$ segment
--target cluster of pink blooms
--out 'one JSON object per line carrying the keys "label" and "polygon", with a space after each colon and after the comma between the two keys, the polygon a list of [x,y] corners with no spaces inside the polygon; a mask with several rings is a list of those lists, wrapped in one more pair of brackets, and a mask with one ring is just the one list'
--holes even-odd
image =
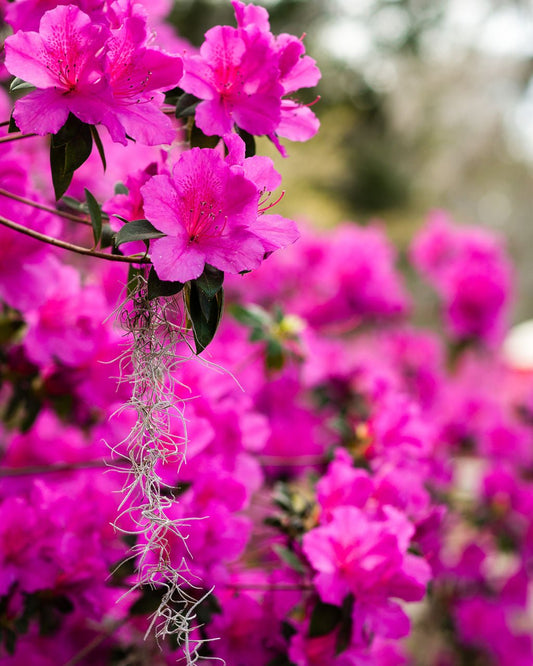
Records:
{"label": "cluster of pink blooms", "polygon": [[[443,335],[410,324],[414,305],[396,265],[396,254],[383,229],[347,223],[326,234],[302,228],[300,241],[293,222],[271,212],[270,195],[281,183],[270,159],[247,155],[234,126],[251,134],[305,141],[318,129],[314,114],[288,95],[317,81],[318,71],[298,38],[271,34],[265,9],[233,0],[238,25],[213,27],[198,53],[149,20],[141,6],[123,1],[59,5],[17,0],[4,11],[15,32],[6,41],[6,68],[37,88],[15,103],[14,119],[23,133],[56,133],[71,113],[84,123],[107,127],[103,140],[109,168],[104,177],[96,154],[75,174],[69,193],[76,197],[88,186],[108,212],[130,221],[147,219],[162,236],[150,241],[149,257],[161,281],[195,281],[208,265],[226,273],[227,309],[216,338],[203,354],[213,365],[194,358],[176,367],[176,401],[186,401],[188,441],[186,465],[170,460],[157,469],[166,491],[177,498],[167,516],[181,522],[182,539],[169,534],[167,555],[170,562],[189,561],[190,595],[201,601],[191,622],[192,640],[199,644],[201,664],[217,657],[232,666],[395,666],[410,664],[528,666],[533,662],[533,628],[529,611],[533,549],[533,377],[516,375],[500,353],[511,297],[511,268],[501,241],[489,232],[456,224],[444,213],[432,213],[411,246],[412,263],[437,291],[443,306]],[[118,410],[129,399],[131,387],[118,379],[124,369],[117,360],[130,342],[110,315],[122,297],[128,273],[126,263],[79,257],[0,225],[0,341],[0,393],[3,403],[0,448],[0,666],[172,664],[183,657],[183,645],[144,636],[162,595],[156,586],[124,594],[136,580],[131,538],[115,528],[124,475],[108,464],[125,464],[120,444],[132,428],[132,413]],[[0,189],[18,197],[0,196],[0,216],[47,236],[89,243],[89,229],[54,214],[45,140],[35,137],[1,144]],[[204,133],[222,137],[216,148],[157,147],[178,138],[184,129],[165,114],[164,91],[177,86],[197,98],[195,122]],[[178,54],[170,55],[149,41],[154,28]],[[4,95],[0,105],[7,119],[12,109]],[[183,422],[176,417],[174,434],[183,435]],[[127,135],[140,143],[122,147]]]}

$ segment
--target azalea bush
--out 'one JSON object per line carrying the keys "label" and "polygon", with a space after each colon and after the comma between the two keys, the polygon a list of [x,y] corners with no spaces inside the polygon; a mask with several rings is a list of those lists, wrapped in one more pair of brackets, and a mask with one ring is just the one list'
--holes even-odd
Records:
{"label": "azalea bush", "polygon": [[0,229],[4,259],[0,264],[2,436],[0,468],[0,665],[225,663],[232,666],[531,664],[533,646],[529,615],[533,381],[506,364],[500,347],[509,325],[513,271],[501,239],[482,229],[457,224],[445,211],[432,211],[405,258],[433,290],[441,325],[434,332],[414,326],[415,307],[397,265],[397,253],[379,223],[364,228],[349,222],[326,234],[275,213],[282,181],[270,158],[256,154],[256,137],[265,137],[285,157],[292,141],[307,141],[318,131],[318,120],[296,91],[315,85],[321,74],[298,37],[272,34],[265,8],[233,0],[235,24],[211,27],[198,51],[162,24],[166,8],[124,1],[53,5],[17,0],[2,8],[12,33],[5,41],[4,91],[1,97]]}

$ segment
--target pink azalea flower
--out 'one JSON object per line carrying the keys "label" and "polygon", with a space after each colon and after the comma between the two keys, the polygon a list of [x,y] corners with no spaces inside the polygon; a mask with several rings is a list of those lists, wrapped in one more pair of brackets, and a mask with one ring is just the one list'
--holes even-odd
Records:
{"label": "pink azalea flower", "polygon": [[279,80],[278,58],[268,34],[257,32],[249,39],[245,31],[228,26],[216,26],[207,32],[199,55],[186,56],[184,60],[185,72],[181,85],[186,92],[191,93],[203,100],[197,107],[196,123],[205,134],[221,136],[232,131],[234,123],[252,134],[262,135],[272,133],[280,122],[282,86]]}
{"label": "pink azalea flower", "polygon": [[109,30],[101,24],[95,24],[89,16],[72,5],[58,7],[44,14],[41,20],[39,32],[19,32],[5,40],[6,66],[10,73],[36,86],[36,90],[16,102],[14,116],[18,126],[24,132],[34,132],[41,135],[56,133],[65,123],[70,112],[88,124],[104,123],[111,133],[120,134],[121,129],[117,121],[110,112],[111,92],[105,73],[105,45],[110,36]]}
{"label": "pink azalea flower", "polygon": [[[156,272],[162,280],[185,282],[200,277],[206,263],[224,271],[235,273],[253,269],[260,265],[265,253],[294,241],[297,236],[292,225],[278,216],[261,216],[260,199],[261,192],[256,183],[246,177],[244,167],[231,166],[216,150],[195,148],[181,155],[171,175],[156,175],[141,188],[147,220],[168,236],[152,242],[151,258]],[[286,234],[279,230],[285,225]]]}
{"label": "pink azalea flower", "polygon": [[36,90],[16,102],[14,116],[21,131],[41,134],[56,133],[64,125],[70,112],[84,122],[92,125],[103,124],[108,130],[113,140],[126,144],[126,135],[148,145],[171,143],[175,136],[171,120],[158,110],[163,101],[163,91],[177,86],[182,74],[181,59],[149,47],[145,17],[136,15],[124,17],[121,26],[115,29],[101,22],[97,22],[74,5],[60,6],[45,13],[41,20],[39,32],[18,32],[6,40],[6,68],[13,74],[36,86]]}
{"label": "pink azalea flower", "polygon": [[360,604],[370,602],[379,608],[387,604],[390,596],[409,601],[419,600],[424,596],[426,584],[430,578],[430,568],[422,558],[408,554],[407,550],[414,531],[413,527],[401,513],[391,507],[384,507],[385,520],[370,519],[363,511],[353,506],[342,506],[333,510],[331,521],[312,530],[303,536],[303,549],[316,573],[315,584],[323,602],[340,605],[347,594],[353,593]]}
{"label": "pink azalea flower", "polygon": [[138,16],[133,16],[125,19],[120,28],[112,31],[112,36],[108,44],[107,57],[108,68],[113,98],[113,111],[123,129],[120,135],[112,136],[115,141],[126,142],[125,134],[144,144],[151,145],[170,143],[176,138],[176,132],[169,117],[159,111],[164,99],[163,91],[175,87],[181,79],[183,68],[181,58],[149,47],[146,19]]}

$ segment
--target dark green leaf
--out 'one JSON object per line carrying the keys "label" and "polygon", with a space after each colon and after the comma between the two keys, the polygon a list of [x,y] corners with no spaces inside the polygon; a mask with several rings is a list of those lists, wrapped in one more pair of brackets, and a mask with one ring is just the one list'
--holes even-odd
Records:
{"label": "dark green leaf", "polygon": [[16,122],[13,117],[13,114],[11,114],[9,123],[8,128],[8,133],[10,133],[19,132],[20,130],[17,125]]}
{"label": "dark green leaf", "polygon": [[208,345],[212,340],[220,323],[223,307],[223,289],[220,289],[212,299],[208,298],[204,293],[200,291],[195,283],[191,282],[185,292],[188,313],[192,324],[194,338],[197,354],[201,353]]}
{"label": "dark green leaf", "polygon": [[354,598],[353,595],[348,595],[344,600],[342,608],[342,617],[336,641],[336,654],[338,655],[347,649],[350,645],[352,636],[353,624],[352,614],[354,602]]}
{"label": "dark green leaf", "polygon": [[164,237],[166,235],[158,230],[147,220],[142,219],[129,222],[120,229],[116,236],[115,244],[117,247],[124,243],[139,240],[145,240]]}
{"label": "dark green leaf", "polygon": [[324,603],[318,599],[313,610],[311,617],[309,629],[309,637],[314,638],[326,635],[334,631],[341,621],[342,617],[342,609],[334,605]]}
{"label": "dark green leaf", "polygon": [[196,108],[200,101],[200,99],[189,93],[183,93],[178,99],[176,104],[175,117],[178,118],[185,118],[194,115]]}
{"label": "dark green leaf", "polygon": [[130,297],[136,292],[139,281],[139,276],[144,276],[144,268],[138,268],[130,264],[128,272],[127,291],[128,298]]}
{"label": "dark green leaf", "polygon": [[65,595],[60,596],[56,597],[51,602],[54,607],[61,613],[66,614],[70,613],[74,610],[74,606],[71,600]]}
{"label": "dark green leaf", "polygon": [[6,651],[9,655],[14,655],[16,646],[17,636],[15,632],[11,629],[7,627],[3,627],[4,637],[4,643]]}
{"label": "dark green leaf", "polygon": [[98,244],[102,235],[102,213],[101,208],[95,198],[89,190],[86,188],[84,189],[87,206],[91,222],[93,233],[95,248]]}
{"label": "dark green leaf", "polygon": [[65,170],[73,174],[90,156],[92,149],[93,141],[90,126],[82,123],[79,127],[79,133],[66,144],[65,151]]}
{"label": "dark green leaf", "polygon": [[9,89],[9,93],[14,93],[23,92],[36,89],[34,85],[25,81],[21,78],[15,77],[12,82]]}
{"label": "dark green leaf", "polygon": [[61,198],[69,186],[74,173],[88,158],[92,149],[92,136],[90,126],[82,122],[74,116],[70,114],[64,126],[52,137],[50,149],[50,159],[52,178],[56,199]]}
{"label": "dark green leaf", "polygon": [[218,143],[221,137],[214,135],[216,136],[211,136],[205,135],[194,123],[190,131],[189,139],[191,147],[210,148],[214,148]]}
{"label": "dark green leaf", "polygon": [[114,239],[114,235],[115,233],[109,224],[104,224],[102,228],[102,233],[100,245],[101,248],[104,249],[113,245]]}
{"label": "dark green leaf", "polygon": [[268,340],[266,348],[266,362],[267,368],[274,370],[278,370],[282,369],[285,361],[283,346],[278,340],[272,338]]}
{"label": "dark green leaf", "polygon": [[91,134],[98,151],[100,157],[102,162],[104,172],[106,171],[107,165],[106,161],[104,148],[96,127],[92,124],[90,127]]}
{"label": "dark green leaf", "polygon": [[297,629],[288,621],[281,621],[281,633],[284,639],[289,642],[292,637],[298,633]]}
{"label": "dark green leaf", "polygon": [[224,272],[206,263],[202,275],[194,281],[199,289],[209,298],[213,298],[218,293],[222,287],[224,279]]}
{"label": "dark green leaf", "polygon": [[284,562],[290,567],[296,571],[302,573],[306,573],[306,568],[302,562],[294,552],[280,544],[274,544],[272,548],[279,558]]}
{"label": "dark green leaf", "polygon": [[256,152],[256,146],[255,137],[251,134],[242,128],[238,128],[238,134],[243,140],[245,144],[245,156],[246,158],[255,156]]}
{"label": "dark green leaf", "polygon": [[149,615],[157,611],[161,603],[164,592],[164,590],[160,588],[144,588],[141,595],[130,608],[130,615]]}
{"label": "dark green leaf", "polygon": [[128,195],[129,193],[129,189],[122,183],[120,182],[115,185],[114,190],[115,195],[121,194]]}
{"label": "dark green leaf", "polygon": [[159,278],[155,270],[152,265],[148,278],[148,299],[151,300],[158,297],[167,297],[172,296],[178,293],[183,289],[184,285],[183,283],[175,281],[164,281]]}
{"label": "dark green leaf", "polygon": [[280,654],[268,662],[267,666],[296,666],[289,658],[287,654]]}
{"label": "dark green leaf", "polygon": [[181,87],[176,87],[172,89],[165,92],[165,104],[170,105],[175,105],[180,97],[185,93]]}

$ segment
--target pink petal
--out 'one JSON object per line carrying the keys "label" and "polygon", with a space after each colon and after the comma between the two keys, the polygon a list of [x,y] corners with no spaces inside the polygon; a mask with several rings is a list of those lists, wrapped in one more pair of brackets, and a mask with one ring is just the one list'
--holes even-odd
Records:
{"label": "pink petal", "polygon": [[43,90],[37,90],[20,99],[15,103],[14,118],[18,126],[22,132],[33,132],[42,136],[50,133],[55,135],[65,123],[69,114],[69,110],[65,102],[65,98],[61,91],[58,91],[52,88],[48,88]]}
{"label": "pink petal", "polygon": [[185,230],[177,218],[177,212],[180,202],[175,186],[169,175],[155,175],[146,184],[141,187],[141,192],[144,202],[144,209],[147,219],[159,230],[172,236],[180,236],[184,239],[186,235]]}
{"label": "pink petal", "polygon": [[261,239],[265,252],[271,252],[277,249],[285,247],[293,243],[298,239],[300,235],[295,222],[279,215],[260,215],[250,229]]}
{"label": "pink petal", "polygon": [[161,280],[172,281],[178,281],[183,283],[198,277],[202,274],[206,261],[203,253],[195,243],[190,244],[184,243],[182,239],[169,236],[164,238],[153,240],[150,255],[155,270],[158,276]]}

